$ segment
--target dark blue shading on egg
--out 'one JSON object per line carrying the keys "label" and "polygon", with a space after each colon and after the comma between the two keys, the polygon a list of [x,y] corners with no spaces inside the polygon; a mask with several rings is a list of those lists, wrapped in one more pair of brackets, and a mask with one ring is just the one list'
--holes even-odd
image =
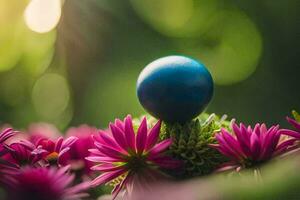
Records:
{"label": "dark blue shading on egg", "polygon": [[202,112],[211,100],[213,93],[213,80],[210,73],[203,64],[193,59],[183,56],[168,56],[156,60],[147,65],[139,75],[137,83],[137,96],[143,108],[155,117],[171,123],[178,122],[183,123],[194,118]]}

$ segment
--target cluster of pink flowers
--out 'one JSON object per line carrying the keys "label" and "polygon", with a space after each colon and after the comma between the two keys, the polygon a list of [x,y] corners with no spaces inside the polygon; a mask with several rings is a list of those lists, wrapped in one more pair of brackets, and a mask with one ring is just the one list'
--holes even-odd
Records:
{"label": "cluster of pink flowers", "polygon": [[278,125],[267,128],[265,124],[256,124],[254,128],[250,126],[246,126],[242,123],[238,126],[234,121],[231,125],[231,131],[224,129],[224,128],[219,132],[215,136],[218,143],[216,144],[211,144],[212,147],[217,149],[220,153],[227,157],[230,161],[223,164],[217,171],[225,171],[234,169],[239,172],[241,169],[246,168],[258,167],[262,164],[274,158],[299,148],[298,142],[300,139],[300,122],[287,117],[288,122],[295,127],[297,131],[286,129],[280,129]]}
{"label": "cluster of pink flowers", "polygon": [[[101,130],[85,125],[75,128],[70,128],[63,137],[53,126],[46,124],[33,124],[24,132],[17,132],[10,128],[4,129],[0,135],[0,187],[6,188],[8,200],[73,200],[81,199],[87,195],[86,191],[93,187],[103,184],[109,184],[114,185],[113,198],[115,198],[120,191],[127,191],[136,179],[147,174],[147,177],[163,176],[159,169],[163,168],[172,169],[178,167],[180,163],[165,155],[164,151],[168,148],[172,141],[168,139],[161,141],[159,138],[161,123],[160,121],[149,130],[145,117],[137,131],[134,130],[131,116],[127,116],[123,121],[117,119],[114,124],[111,123],[108,130]],[[96,177],[99,172],[102,174]]]}
{"label": "cluster of pink flowers", "polygon": [[[88,167],[85,162],[85,158],[88,154],[88,149],[93,147],[91,135],[95,132],[93,128],[88,127],[83,131],[83,127],[69,129],[68,134],[65,138],[57,132],[55,128],[49,125],[43,124],[34,124],[25,132],[19,132],[15,131],[11,128],[4,129],[0,134],[0,186],[4,188],[7,192],[7,199],[12,200],[66,200],[80,199],[87,194],[82,193],[90,188],[90,181],[84,181],[79,184],[75,184],[75,173],[72,173],[74,167],[73,163],[82,161],[81,169],[77,168],[77,170],[85,171],[84,167]],[[73,157],[74,151],[80,151],[82,154]],[[81,150],[76,149],[76,144],[81,144]],[[82,137],[78,132],[85,132]],[[89,133],[88,141],[86,138]]]}
{"label": "cluster of pink flowers", "polygon": [[[0,133],[0,187],[4,188],[7,193],[7,200],[79,200],[87,196],[90,188],[105,184],[113,185],[112,199],[116,198],[121,193],[128,198],[134,193],[140,193],[141,188],[147,188],[152,181],[163,180],[170,177],[164,172],[181,169],[184,165],[183,161],[174,159],[168,152],[169,148],[172,143],[173,138],[161,139],[160,135],[161,123],[160,119],[154,126],[148,126],[146,118],[142,119],[138,127],[134,128],[132,119],[129,114],[124,120],[116,119],[114,123],[110,123],[108,129],[102,130],[85,125],[69,129],[63,137],[53,126],[46,124],[33,124],[24,132],[18,132],[10,128],[3,129]],[[278,125],[269,127],[264,124],[256,124],[253,128],[242,123],[238,126],[234,121],[229,129],[222,129],[215,134],[216,143],[210,146],[215,149],[228,158],[229,162],[224,163],[218,171],[233,169],[239,171],[245,168],[256,168],[273,158],[299,148],[300,132],[300,122],[287,117],[288,121],[296,130],[280,129]]]}

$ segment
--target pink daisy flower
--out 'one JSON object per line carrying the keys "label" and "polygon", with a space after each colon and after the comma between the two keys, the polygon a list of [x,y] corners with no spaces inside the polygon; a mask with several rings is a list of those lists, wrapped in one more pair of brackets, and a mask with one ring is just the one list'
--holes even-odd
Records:
{"label": "pink daisy flower", "polygon": [[42,152],[38,153],[32,153],[36,150],[36,146],[32,143],[26,140],[22,141],[21,141],[13,143],[9,145],[5,145],[6,150],[7,148],[8,154],[3,157],[5,160],[11,163],[13,163],[19,168],[23,166],[30,165],[38,165],[38,163],[42,158]]}
{"label": "pink daisy flower", "polygon": [[77,138],[72,136],[64,140],[62,136],[55,141],[51,141],[53,140],[43,138],[37,141],[36,145],[37,147],[33,152],[33,154],[42,154],[42,158],[51,165],[59,165],[59,166],[66,162],[67,161],[63,160],[63,155],[69,151],[71,147],[77,140]]}
{"label": "pink daisy flower", "polygon": [[110,123],[110,131],[99,131],[99,135],[94,137],[96,149],[90,149],[91,154],[87,159],[98,164],[91,168],[103,173],[95,179],[92,183],[95,186],[107,183],[111,183],[115,186],[113,192],[113,198],[115,198],[120,191],[129,187],[137,176],[141,176],[144,174],[148,174],[159,168],[166,168],[173,169],[178,167],[180,163],[163,154],[165,151],[172,143],[171,139],[167,139],[159,142],[159,137],[161,122],[159,121],[148,131],[146,118],[143,119],[136,133],[134,131],[131,116],[128,116],[122,121],[117,118],[114,124]]}
{"label": "pink daisy flower", "polygon": [[67,167],[60,168],[58,169],[54,167],[46,168],[39,168],[27,167],[20,170],[18,174],[14,176],[15,182],[12,187],[8,190],[8,194],[9,200],[79,200],[89,195],[82,192],[88,189],[91,183],[85,182],[78,185],[72,186],[75,176],[67,173],[68,169],[68,165]]}
{"label": "pink daisy flower", "polygon": [[86,157],[90,155],[90,153],[88,149],[94,148],[94,142],[92,136],[92,135],[96,135],[99,131],[95,128],[87,125],[82,125],[80,126],[75,128],[75,127],[69,129],[66,134],[67,137],[71,137],[73,136],[78,138],[78,140],[74,143],[72,147],[65,155],[63,159],[64,160],[68,162],[65,164],[70,164],[72,169],[78,171],[82,172],[82,174],[90,174],[93,163],[85,159]]}
{"label": "pink daisy flower", "polygon": [[273,126],[268,129],[265,124],[256,124],[253,130],[250,126],[246,127],[242,122],[239,127],[236,123],[232,123],[232,129],[234,134],[229,133],[226,129],[222,129],[220,133],[216,134],[216,139],[218,142],[218,144],[212,144],[213,147],[219,150],[220,153],[231,159],[231,162],[225,164],[220,170],[221,171],[234,168],[238,169],[256,166],[264,162],[269,160],[275,156],[283,153],[287,151],[289,146],[293,145],[296,139],[288,139],[280,142],[280,135],[279,126]]}

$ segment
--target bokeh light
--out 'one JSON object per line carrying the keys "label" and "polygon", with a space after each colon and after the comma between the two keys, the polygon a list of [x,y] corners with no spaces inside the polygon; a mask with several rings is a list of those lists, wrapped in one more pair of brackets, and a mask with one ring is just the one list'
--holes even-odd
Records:
{"label": "bokeh light", "polygon": [[54,54],[54,50],[55,50],[54,46],[56,39],[56,32],[55,30],[42,34],[37,33],[29,30],[25,30],[27,31],[24,34],[25,39],[24,42],[22,62],[21,67],[23,67],[26,71],[31,77],[36,77],[43,73],[49,66],[52,60]]}
{"label": "bokeh light", "polygon": [[61,16],[61,1],[59,0],[31,0],[26,9],[24,13],[24,15],[25,21],[27,25],[31,30],[39,33],[43,33],[48,32],[55,28],[59,21]]}
{"label": "bokeh light", "polygon": [[23,11],[26,5],[26,0],[9,0],[11,1],[4,0],[0,0],[0,58],[0,72],[8,71],[14,67],[22,56],[22,36],[24,32],[24,27],[21,19]]}
{"label": "bokeh light", "polygon": [[36,111],[40,116],[42,118],[48,121],[52,121],[59,117],[62,113],[63,114],[70,102],[70,92],[68,84],[66,79],[62,76],[58,74],[54,73],[47,73],[41,77],[36,81],[32,90],[32,101]]}
{"label": "bokeh light", "polygon": [[221,0],[142,0],[144,1],[136,0],[131,0],[132,5],[135,10],[144,20],[156,30],[161,33],[167,36],[176,37],[199,37],[200,34],[207,30],[210,25],[210,21],[213,16],[217,13],[221,4]]}
{"label": "bokeh light", "polygon": [[242,11],[234,10],[227,10],[218,13],[213,20],[211,28],[203,35],[201,41],[188,41],[190,42],[183,41],[179,42],[181,50],[187,54],[195,57],[203,61],[210,70],[216,83],[222,85],[227,85],[237,83],[244,80],[250,76],[255,70],[262,52],[262,38],[254,23]]}

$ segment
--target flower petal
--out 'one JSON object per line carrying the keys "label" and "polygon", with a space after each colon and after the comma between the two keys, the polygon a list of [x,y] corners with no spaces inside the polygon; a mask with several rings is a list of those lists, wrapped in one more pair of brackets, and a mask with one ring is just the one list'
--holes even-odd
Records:
{"label": "flower petal", "polygon": [[12,128],[6,128],[5,130],[0,133],[0,143],[2,143],[9,138],[16,134],[15,130],[14,132]]}
{"label": "flower petal", "polygon": [[125,151],[127,152],[128,150],[128,146],[126,142],[125,135],[125,134],[120,128],[116,126],[111,123],[109,124],[111,125],[109,125],[113,136],[118,145]]}
{"label": "flower petal", "polygon": [[281,134],[290,136],[295,138],[300,139],[300,133],[299,132],[287,129],[281,129],[280,132]]}
{"label": "flower petal", "polygon": [[138,129],[136,139],[136,148],[138,153],[142,153],[144,151],[146,143],[147,143],[147,125],[146,118],[144,117]]}
{"label": "flower petal", "polygon": [[152,128],[149,133],[148,135],[146,147],[145,149],[148,150],[153,147],[156,143],[158,139],[160,131],[161,125],[161,120],[159,120]]}
{"label": "flower petal", "polygon": [[[56,142],[54,147],[55,148],[51,150],[58,152],[61,150],[61,149],[63,141],[64,140],[63,137],[59,137]],[[45,140],[43,141],[47,142],[47,146],[53,145],[51,144],[54,143],[50,140]]]}
{"label": "flower petal", "polygon": [[107,183],[112,180],[125,173],[127,171],[123,169],[119,169],[121,170],[118,170],[111,172],[104,173],[99,176],[92,181],[92,185],[95,186],[101,185],[102,184]]}
{"label": "flower petal", "polygon": [[124,166],[115,166],[111,164],[107,163],[99,165],[97,165],[90,168],[93,170],[97,170],[103,172],[115,171],[120,169],[124,169]]}
{"label": "flower petal", "polygon": [[135,151],[135,135],[132,123],[132,120],[130,115],[128,115],[125,119],[125,135],[127,143],[130,149]]}
{"label": "flower petal", "polygon": [[261,149],[259,138],[259,137],[256,133],[252,133],[250,140],[251,148],[251,150],[252,156],[251,156],[253,160],[258,160],[259,158],[259,156]]}
{"label": "flower petal", "polygon": [[298,130],[300,131],[300,123],[295,120],[288,117],[287,116],[287,121]]}
{"label": "flower petal", "polygon": [[123,155],[122,153],[116,150],[109,146],[106,146],[97,142],[94,143],[98,150],[109,157],[115,158],[122,159],[122,155]]}
{"label": "flower petal", "polygon": [[67,147],[69,147],[75,143],[78,139],[77,137],[72,136],[63,141],[61,149],[63,149]]}
{"label": "flower petal", "polygon": [[115,149],[119,151],[122,151],[121,147],[115,142],[115,140],[108,135],[107,132],[103,131],[100,130],[99,133],[99,137],[94,136],[94,138],[93,136],[94,140],[100,142],[98,143],[102,143]]}
{"label": "flower petal", "polygon": [[160,153],[168,148],[172,143],[172,139],[168,139],[164,140],[161,142],[155,145],[149,152],[149,154],[154,156],[155,155]]}

